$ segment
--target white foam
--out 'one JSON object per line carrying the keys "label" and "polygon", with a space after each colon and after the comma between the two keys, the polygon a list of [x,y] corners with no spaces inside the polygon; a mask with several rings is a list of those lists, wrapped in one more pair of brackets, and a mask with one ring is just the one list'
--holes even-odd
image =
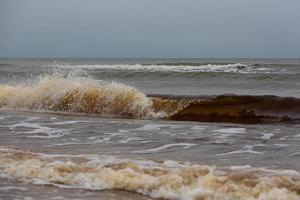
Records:
{"label": "white foam", "polygon": [[224,133],[231,133],[235,134],[242,133],[246,133],[246,129],[244,128],[223,128],[225,129],[221,129],[213,130],[213,132]]}
{"label": "white foam", "polygon": [[169,148],[181,146],[182,147],[185,149],[188,148],[192,148],[190,147],[195,146],[198,144],[186,143],[175,143],[173,144],[166,144],[156,148],[144,150],[133,151],[133,153],[155,153]]}
{"label": "white foam", "polygon": [[87,140],[90,142],[82,142],[82,144],[91,144],[106,143],[123,144],[132,142],[137,143],[149,143],[149,141],[145,141],[144,138],[140,137],[134,136],[135,134],[130,132],[126,130],[120,129],[119,132],[111,133],[104,133],[105,136],[92,136],[87,138]]}
{"label": "white foam", "polygon": [[194,126],[189,129],[194,130],[200,130],[198,131],[204,130],[208,127],[206,126]]}
{"label": "white foam", "polygon": [[264,133],[262,137],[260,138],[267,140],[271,139],[272,136],[273,138],[274,134],[272,133]]}
{"label": "white foam", "polygon": [[246,145],[243,149],[229,152],[226,153],[216,154],[220,156],[226,155],[239,154],[255,154],[259,155],[263,154],[263,152],[255,151],[253,150],[253,146],[251,145]]}
{"label": "white foam", "polygon": [[73,121],[69,121],[55,122],[50,124],[57,125],[61,125],[74,124],[82,122],[83,121],[79,121],[71,120]]}
{"label": "white foam", "polygon": [[62,142],[64,143],[60,143],[52,144],[48,145],[48,147],[63,146],[76,145],[84,144],[80,142]]}
{"label": "white foam", "polygon": [[182,73],[199,72],[216,72],[239,73],[269,73],[274,71],[273,69],[264,67],[256,67],[244,64],[238,63],[232,64],[214,64],[192,65],[152,65],[130,64],[118,64],[106,65],[108,64],[100,65],[59,65],[55,67],[66,69],[89,69],[112,70],[119,70],[126,71],[124,70],[138,71],[161,72],[178,72]]}
{"label": "white foam", "polygon": [[[37,123],[30,123],[23,121],[25,122],[22,122],[9,126],[10,129],[14,129],[20,127],[30,128],[34,130],[30,131],[26,130],[22,131],[25,132],[27,134],[39,134],[37,135],[29,135],[26,137],[37,138],[43,138],[47,139],[52,138],[59,138],[69,134],[70,133],[66,130],[59,129],[53,128],[46,126],[42,126],[41,124]],[[39,135],[41,134],[46,134],[44,135]]]}
{"label": "white foam", "polygon": [[214,141],[214,143],[218,143],[222,144],[234,141],[232,139],[228,139],[232,136],[234,135],[232,134],[219,134],[218,132],[218,135],[213,136],[218,140]]}
{"label": "white foam", "polygon": [[[165,199],[181,199],[185,200],[200,199],[237,199],[258,200],[283,199],[298,200],[300,196],[295,192],[300,179],[298,172],[291,170],[278,170],[255,168],[248,166],[243,166],[225,167],[221,168],[184,162],[153,160],[127,159],[118,158],[113,156],[85,155],[46,155],[0,147],[0,172],[7,174],[9,178],[25,181],[40,185],[51,185],[63,188],[77,188],[93,190],[114,189],[119,189],[148,195],[154,197]],[[84,162],[78,161],[78,157],[84,158]],[[248,184],[245,180],[256,185]]]}
{"label": "white foam", "polygon": [[127,137],[129,138],[124,138],[119,140],[119,141],[116,142],[119,143],[123,144],[128,143],[132,141],[143,141],[143,139],[139,137]]}
{"label": "white foam", "polygon": [[279,140],[284,140],[288,138],[290,136],[286,136],[279,138]]}
{"label": "white foam", "polygon": [[108,136],[107,137],[97,138],[97,139],[92,141],[92,143],[107,143],[111,142],[111,140],[112,138]]}
{"label": "white foam", "polygon": [[33,121],[41,119],[40,117],[30,117],[25,120],[26,121]]}
{"label": "white foam", "polygon": [[166,124],[149,124],[145,125],[134,130],[145,131],[158,131],[165,127],[174,129],[175,128],[179,128],[183,126],[184,125],[180,125]]}

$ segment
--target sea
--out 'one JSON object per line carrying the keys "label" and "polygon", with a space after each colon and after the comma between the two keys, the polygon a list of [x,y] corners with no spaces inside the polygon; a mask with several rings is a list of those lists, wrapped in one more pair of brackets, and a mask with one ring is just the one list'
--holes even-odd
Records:
{"label": "sea", "polygon": [[300,200],[300,59],[90,59],[47,58],[41,59],[2,59],[0,61],[0,199],[49,200],[86,199],[131,200],[169,199],[190,200]]}

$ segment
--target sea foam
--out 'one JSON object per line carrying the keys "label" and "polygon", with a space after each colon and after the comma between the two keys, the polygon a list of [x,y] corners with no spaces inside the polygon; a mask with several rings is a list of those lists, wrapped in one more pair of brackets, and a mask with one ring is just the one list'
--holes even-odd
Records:
{"label": "sea foam", "polygon": [[199,72],[219,72],[242,73],[267,73],[272,70],[268,68],[257,68],[253,66],[239,63],[233,63],[231,64],[208,64],[194,65],[184,64],[182,65],[178,64],[174,65],[158,64],[160,65],[154,64],[149,65],[135,64],[112,64],[108,65],[104,64],[98,65],[56,65],[55,67],[63,69],[90,69],[107,70],[111,71],[112,70],[132,71],[164,72],[176,72],[180,73]]}
{"label": "sea foam", "polygon": [[237,167],[219,168],[212,166],[161,160],[144,160],[117,158],[111,156],[79,155],[75,156],[59,155],[51,156],[1,147],[0,152],[0,174],[3,174],[10,178],[23,181],[28,181],[35,184],[43,184],[56,186],[64,188],[71,188],[69,187],[97,190],[110,189],[120,189],[139,193],[151,196],[157,198],[169,199],[222,200],[226,199],[245,200],[298,200],[300,197],[300,180],[299,173],[294,171],[272,170],[248,167]]}

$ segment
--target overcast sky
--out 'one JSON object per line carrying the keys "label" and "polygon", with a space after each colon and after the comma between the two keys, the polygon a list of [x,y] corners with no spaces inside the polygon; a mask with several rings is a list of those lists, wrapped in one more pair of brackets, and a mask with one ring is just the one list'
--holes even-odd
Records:
{"label": "overcast sky", "polygon": [[132,57],[222,57],[300,57],[300,0],[0,0],[0,57]]}

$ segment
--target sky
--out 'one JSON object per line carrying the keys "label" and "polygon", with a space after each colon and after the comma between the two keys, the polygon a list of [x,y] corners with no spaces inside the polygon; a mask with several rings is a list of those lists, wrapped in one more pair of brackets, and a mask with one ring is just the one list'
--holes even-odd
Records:
{"label": "sky", "polygon": [[0,57],[29,57],[34,58],[39,57],[98,58],[284,58],[300,58],[300,0],[294,0],[162,0],[0,0]]}

